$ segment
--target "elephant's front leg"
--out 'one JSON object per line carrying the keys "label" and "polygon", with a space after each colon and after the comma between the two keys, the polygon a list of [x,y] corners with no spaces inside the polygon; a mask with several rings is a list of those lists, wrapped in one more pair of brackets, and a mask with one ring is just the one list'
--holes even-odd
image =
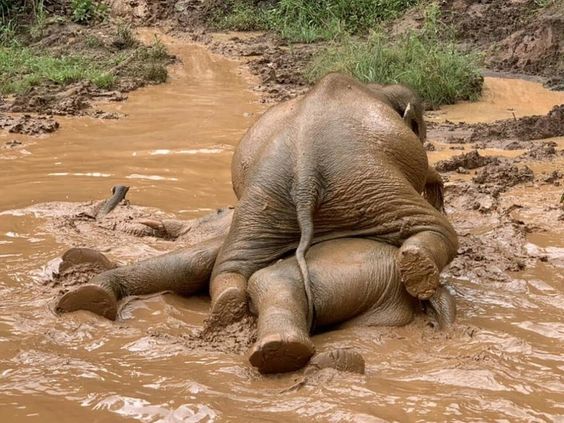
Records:
{"label": "elephant's front leg", "polygon": [[183,295],[189,295],[204,290],[208,287],[210,275],[218,252],[223,240],[222,236],[181,250],[145,260],[134,264],[113,269],[103,272],[95,277],[87,284],[67,293],[59,299],[55,309],[59,312],[70,312],[78,310],[87,310],[112,320],[116,320],[119,300],[130,295],[145,295],[165,291],[170,291]]}
{"label": "elephant's front leg", "polygon": [[297,370],[304,367],[314,353],[314,346],[309,337],[309,328],[307,324],[307,302],[298,267],[294,262],[289,266],[281,263],[259,271],[254,274],[249,281],[248,290],[254,311],[258,315],[257,340],[250,353],[249,360],[262,373],[279,373]]}

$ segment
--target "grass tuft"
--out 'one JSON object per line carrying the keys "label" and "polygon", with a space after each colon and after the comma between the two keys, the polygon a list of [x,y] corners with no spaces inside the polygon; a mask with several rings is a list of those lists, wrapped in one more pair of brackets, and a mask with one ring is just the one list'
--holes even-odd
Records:
{"label": "grass tuft", "polygon": [[375,82],[384,84],[399,83],[412,87],[433,108],[443,104],[450,104],[460,100],[475,100],[480,96],[483,80],[480,72],[481,56],[471,53],[463,53],[459,51],[453,41],[441,39],[444,32],[437,24],[438,7],[432,6],[427,9],[425,27],[419,32],[412,31],[400,37],[390,37],[382,31],[373,32],[365,41],[348,37],[319,53],[312,61],[306,72],[306,77],[310,82],[314,82],[326,74],[335,71],[349,74],[365,82]]}
{"label": "grass tuft", "polygon": [[107,5],[101,1],[95,0],[70,0],[70,6],[72,13],[72,20],[77,23],[83,24],[87,24],[98,21],[102,21],[106,19],[109,13],[109,10]]}
{"label": "grass tuft", "polygon": [[121,49],[127,49],[136,47],[139,43],[134,34],[132,30],[130,25],[124,24],[119,24],[117,28],[117,36],[115,42],[114,40],[114,45],[118,46]]}
{"label": "grass tuft", "polygon": [[141,75],[144,80],[149,81],[155,83],[163,83],[167,81],[168,73],[166,67],[161,64],[155,63],[151,63],[144,65],[141,69]]}

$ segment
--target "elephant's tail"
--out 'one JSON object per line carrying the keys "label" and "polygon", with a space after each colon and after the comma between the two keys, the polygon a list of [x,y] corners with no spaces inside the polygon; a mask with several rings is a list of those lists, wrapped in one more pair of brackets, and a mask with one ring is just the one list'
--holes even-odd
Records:
{"label": "elephant's tail", "polygon": [[314,236],[314,232],[313,215],[320,196],[320,186],[318,176],[302,161],[298,166],[298,172],[297,183],[295,189],[295,199],[297,218],[301,234],[299,243],[296,252],[296,257],[303,280],[308,309],[308,326],[311,330],[313,324],[315,311],[308,268],[306,263],[305,256],[312,243]]}
{"label": "elephant's tail", "polygon": [[296,257],[303,280],[308,309],[307,320],[308,328],[311,328],[314,318],[314,309],[310,278],[305,257],[307,251],[311,245],[314,234],[314,229],[312,216],[313,208],[306,205],[305,207],[297,206],[297,217],[301,233],[300,241],[296,251]]}

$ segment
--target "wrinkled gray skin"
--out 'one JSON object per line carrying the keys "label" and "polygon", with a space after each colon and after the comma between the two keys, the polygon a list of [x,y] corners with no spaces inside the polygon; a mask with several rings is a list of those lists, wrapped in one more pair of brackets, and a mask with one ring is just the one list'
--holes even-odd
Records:
{"label": "wrinkled gray skin", "polygon": [[[388,326],[405,325],[411,321],[417,309],[421,307],[420,302],[408,294],[400,280],[396,257],[398,248],[378,241],[359,238],[344,238],[315,244],[306,255],[310,272],[316,317],[313,323],[318,328],[340,326]],[[210,236],[219,235],[187,248],[130,265],[116,268],[103,254],[87,249],[70,249],[64,256],[63,266],[86,262],[95,263],[108,270],[98,275],[88,284],[68,293],[58,301],[57,310],[63,312],[86,309],[111,319],[116,319],[119,300],[130,295],[144,295],[165,291],[171,291],[181,295],[190,295],[207,290],[213,266],[226,231],[223,227],[231,212],[227,211],[201,220],[201,229]],[[257,341],[251,350],[249,357],[250,363],[263,373],[274,373],[297,370],[307,363],[315,351],[309,336],[310,330],[307,320],[308,306],[298,264],[294,257],[288,257],[252,274],[247,287],[253,313],[258,315]],[[454,300],[445,288],[440,288],[429,301],[423,302],[442,328],[454,322],[456,310]],[[344,351],[327,355],[323,361],[334,360],[326,366],[338,368],[358,363],[357,353]]]}
{"label": "wrinkled gray skin", "polygon": [[232,162],[232,180],[234,190],[239,200],[230,230],[216,260],[210,286],[212,302],[212,321],[219,325],[229,323],[245,313],[247,283],[252,274],[295,249],[308,301],[308,319],[313,321],[314,309],[305,254],[311,245],[321,241],[355,236],[379,240],[398,247],[397,258],[400,278],[411,295],[421,299],[430,298],[439,285],[439,273],[456,255],[457,237],[453,228],[444,216],[420,195],[424,192],[435,206],[439,204],[436,173],[430,170],[421,140],[425,135],[421,104],[413,93],[405,87],[365,85],[345,75],[331,74],[324,78],[303,97],[285,102],[271,108],[251,127],[238,146]]}

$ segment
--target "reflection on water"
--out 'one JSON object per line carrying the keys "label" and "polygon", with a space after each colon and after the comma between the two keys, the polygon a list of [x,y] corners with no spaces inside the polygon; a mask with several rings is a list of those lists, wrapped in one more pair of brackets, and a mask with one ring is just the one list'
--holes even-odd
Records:
{"label": "reflection on water", "polygon": [[[336,331],[314,337],[319,350],[342,344],[359,350],[367,360],[367,376],[323,374],[300,390],[281,394],[281,390],[294,384],[300,375],[261,377],[249,368],[244,357],[233,354],[202,352],[190,348],[180,337],[201,325],[209,307],[206,299],[165,295],[131,303],[116,324],[81,311],[58,319],[49,309],[54,290],[41,285],[43,266],[67,248],[41,229],[41,220],[16,209],[47,201],[82,201],[106,197],[112,184],[132,184],[129,198],[136,204],[153,206],[188,217],[234,201],[230,185],[230,159],[237,140],[261,109],[234,63],[207,53],[202,48],[167,39],[169,46],[184,62],[173,69],[170,83],[133,92],[126,103],[104,105],[128,115],[117,121],[103,121],[87,118],[63,119],[61,131],[28,147],[27,155],[18,152],[0,168],[0,297],[0,422],[147,421],[369,421],[547,421],[564,415],[562,378],[564,325],[562,312],[564,273],[556,260],[541,262],[517,275],[510,288],[501,289],[472,280],[455,281],[460,311],[459,324],[450,332],[438,333],[418,322],[403,328],[367,328]],[[551,235],[530,235],[530,247],[561,257],[562,230]],[[557,189],[543,194],[522,186],[514,191],[516,196],[556,195]],[[138,250],[113,250],[114,258],[128,258]]]}

